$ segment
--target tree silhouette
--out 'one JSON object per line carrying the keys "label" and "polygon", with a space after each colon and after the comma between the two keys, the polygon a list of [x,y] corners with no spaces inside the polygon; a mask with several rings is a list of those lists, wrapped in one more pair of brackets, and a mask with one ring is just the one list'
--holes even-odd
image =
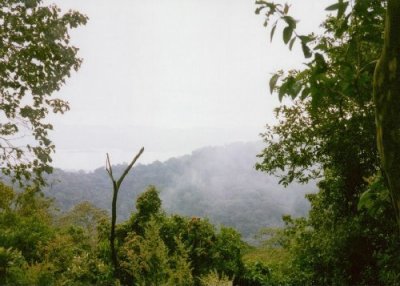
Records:
{"label": "tree silhouette", "polygon": [[116,215],[117,217],[116,211],[116,207],[118,192],[122,182],[137,160],[141,155],[145,151],[143,146],[124,171],[118,180],[115,179],[113,173],[109,155],[107,152],[106,166],[106,170],[108,173],[113,185],[112,213],[111,221],[110,240],[111,257],[115,275],[118,276],[118,262],[117,255],[115,247],[115,233]]}

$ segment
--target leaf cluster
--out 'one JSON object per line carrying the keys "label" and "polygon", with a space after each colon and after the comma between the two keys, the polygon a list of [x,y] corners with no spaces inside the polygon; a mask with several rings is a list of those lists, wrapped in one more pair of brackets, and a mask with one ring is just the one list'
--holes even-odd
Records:
{"label": "leaf cluster", "polygon": [[214,271],[221,275],[225,275],[230,278],[241,273],[243,266],[241,258],[244,245],[238,232],[230,228],[221,227],[219,231],[207,220],[196,217],[189,218],[177,215],[167,216],[161,208],[161,202],[158,191],[154,186],[151,186],[137,198],[137,212],[132,214],[130,220],[118,226],[117,231],[120,261],[123,271],[121,279],[124,284],[167,285],[200,285],[202,277]]}
{"label": "leaf cluster", "polygon": [[[259,170],[270,172],[280,169],[283,184],[287,184],[295,180],[303,182],[320,177],[324,169],[340,167],[344,172],[360,170],[361,176],[372,176],[378,165],[375,144],[374,112],[371,92],[374,62],[379,53],[381,30],[383,26],[382,5],[376,1],[371,1],[370,5],[357,4],[351,13],[338,17],[328,17],[323,25],[325,33],[315,38],[312,50],[314,55],[303,70],[293,70],[286,73],[281,71],[272,77],[270,83],[271,91],[277,91],[280,99],[288,97],[295,101],[277,107],[275,112],[280,124],[268,128],[263,135],[267,147],[260,156],[264,161],[256,166]],[[345,31],[341,32],[343,17],[345,17],[349,28]],[[350,167],[348,158],[353,158],[350,162]]]}
{"label": "leaf cluster", "polygon": [[307,195],[312,206],[307,218],[295,219],[289,216],[284,217],[285,226],[272,241],[278,241],[280,245],[267,248],[270,253],[280,246],[289,256],[289,260],[285,266],[279,266],[271,273],[277,285],[395,285],[398,278],[398,256],[400,249],[393,210],[389,202],[387,186],[380,176],[380,168],[376,147],[374,104],[372,98],[372,87],[375,64],[381,50],[384,19],[385,1],[347,1],[339,0],[326,9],[336,14],[329,15],[322,25],[323,33],[307,43],[310,53],[304,56],[309,59],[304,70],[280,71],[270,79],[270,92],[277,92],[280,100],[286,97],[289,99],[275,110],[279,123],[267,129],[263,136],[267,146],[259,156],[263,160],[255,168],[280,176],[282,184],[286,185],[294,181],[306,182],[318,179],[319,193]]}
{"label": "leaf cluster", "polygon": [[60,89],[70,75],[72,70],[79,70],[82,60],[76,56],[78,49],[70,43],[69,29],[86,24],[87,17],[75,11],[69,11],[63,14],[59,8],[53,5],[47,6],[43,5],[41,0],[20,1],[14,0],[5,0],[0,3],[0,112],[1,119],[0,128],[0,169],[5,175],[12,176],[14,181],[32,180],[40,186],[44,183],[41,172],[51,173],[51,155],[54,151],[55,146],[49,138],[49,132],[54,127],[45,120],[49,113],[63,113],[69,109],[68,102],[58,98],[53,98],[52,94]]}

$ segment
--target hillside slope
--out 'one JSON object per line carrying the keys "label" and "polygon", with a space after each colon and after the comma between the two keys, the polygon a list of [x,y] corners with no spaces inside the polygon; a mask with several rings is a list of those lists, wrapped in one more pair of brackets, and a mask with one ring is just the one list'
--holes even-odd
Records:
{"label": "hillside slope", "polygon": [[[118,199],[118,219],[125,219],[129,217],[131,212],[135,210],[134,203],[138,194],[145,190],[148,185],[154,185],[160,190],[164,209],[168,212],[192,216],[207,217],[213,222],[235,227],[248,239],[262,227],[280,225],[282,214],[305,215],[309,207],[307,202],[304,198],[304,194],[315,190],[314,186],[293,185],[287,188],[280,186],[277,179],[255,170],[256,154],[260,152],[263,146],[261,142],[235,143],[225,146],[203,148],[195,151],[190,155],[170,159],[164,162],[157,161],[147,165],[138,164],[126,178],[121,187]],[[66,210],[81,201],[86,200],[93,202],[96,206],[106,209],[110,209],[112,193],[110,180],[104,168],[99,168],[90,173],[80,172],[68,172],[57,169],[48,179],[50,184],[46,192],[49,196],[54,197],[58,203],[60,208]],[[122,172],[127,165],[115,165],[112,170],[117,174]]]}

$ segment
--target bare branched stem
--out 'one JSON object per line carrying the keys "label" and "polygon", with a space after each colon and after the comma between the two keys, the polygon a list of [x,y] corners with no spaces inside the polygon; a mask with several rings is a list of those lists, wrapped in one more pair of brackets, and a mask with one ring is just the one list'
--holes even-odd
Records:
{"label": "bare branched stem", "polygon": [[113,263],[115,276],[118,277],[119,269],[117,254],[115,246],[115,229],[117,214],[116,210],[117,206],[117,198],[120,187],[124,179],[131,169],[137,160],[141,155],[145,151],[143,146],[137,154],[126,168],[118,180],[114,179],[111,163],[109,154],[107,152],[106,159],[106,170],[108,173],[112,182],[113,186],[112,210],[110,238],[111,258]]}

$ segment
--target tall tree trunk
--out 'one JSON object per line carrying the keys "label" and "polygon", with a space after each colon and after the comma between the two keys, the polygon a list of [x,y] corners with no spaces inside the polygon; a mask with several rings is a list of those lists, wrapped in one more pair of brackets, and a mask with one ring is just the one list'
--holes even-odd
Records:
{"label": "tall tree trunk", "polygon": [[115,247],[115,229],[117,214],[116,215],[117,203],[117,198],[119,189],[117,188],[116,183],[117,182],[113,181],[113,189],[112,208],[111,221],[110,242],[110,246],[112,263],[114,268],[114,272],[117,274],[114,276],[118,276],[118,264],[117,255]]}
{"label": "tall tree trunk", "polygon": [[381,56],[376,66],[374,78],[374,98],[376,109],[377,143],[379,152],[381,159],[381,163],[388,185],[395,210],[397,222],[400,230],[400,0],[388,0],[384,36],[384,43]]}
{"label": "tall tree trunk", "polygon": [[117,181],[114,177],[110,160],[109,156],[107,153],[106,169],[112,181],[113,185],[112,213],[111,219],[110,242],[111,258],[114,269],[114,273],[115,277],[119,277],[119,267],[116,248],[115,247],[115,230],[117,214],[117,200],[119,189],[124,179],[137,160],[143,152],[144,148],[142,147],[138,153],[124,171],[119,179]]}

